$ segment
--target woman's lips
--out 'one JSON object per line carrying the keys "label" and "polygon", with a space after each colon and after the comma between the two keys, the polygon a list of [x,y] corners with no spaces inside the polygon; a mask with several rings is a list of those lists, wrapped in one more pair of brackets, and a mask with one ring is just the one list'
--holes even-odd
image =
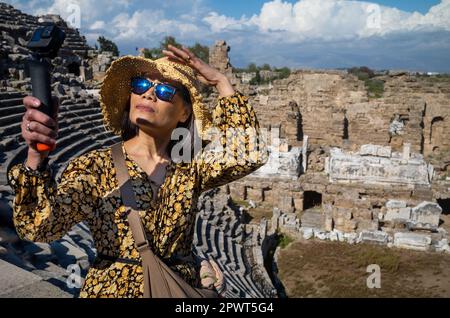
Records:
{"label": "woman's lips", "polygon": [[151,106],[141,105],[137,105],[136,108],[137,109],[147,112],[155,112],[155,111]]}

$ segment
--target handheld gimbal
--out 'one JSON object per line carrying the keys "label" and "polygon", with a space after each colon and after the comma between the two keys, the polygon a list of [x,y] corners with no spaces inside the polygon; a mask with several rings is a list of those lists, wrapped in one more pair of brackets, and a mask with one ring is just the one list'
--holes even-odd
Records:
{"label": "handheld gimbal", "polygon": [[[30,40],[27,44],[27,48],[33,52],[28,64],[32,85],[32,95],[40,100],[41,104],[38,110],[53,118],[54,116],[51,94],[51,79],[50,72],[52,68],[51,59],[57,56],[58,51],[62,45],[65,39],[65,33],[53,23],[46,23],[35,30]],[[53,150],[48,144],[37,143],[36,147],[39,152],[43,152]]]}

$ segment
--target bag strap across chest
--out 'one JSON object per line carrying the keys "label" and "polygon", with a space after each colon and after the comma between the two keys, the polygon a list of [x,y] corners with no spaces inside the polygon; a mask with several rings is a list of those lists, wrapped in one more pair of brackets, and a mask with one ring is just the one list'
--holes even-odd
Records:
{"label": "bag strap across chest", "polygon": [[118,185],[122,200],[125,206],[131,209],[128,215],[128,220],[137,248],[140,253],[143,248],[150,247],[146,237],[144,228],[137,210],[137,204],[135,195],[133,189],[123,153],[122,147],[121,143],[116,143],[111,147],[113,160],[118,181]]}

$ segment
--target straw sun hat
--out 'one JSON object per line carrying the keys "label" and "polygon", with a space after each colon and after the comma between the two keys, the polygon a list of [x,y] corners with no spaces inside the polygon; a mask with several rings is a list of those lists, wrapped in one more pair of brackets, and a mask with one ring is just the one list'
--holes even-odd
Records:
{"label": "straw sun hat", "polygon": [[105,126],[115,134],[120,136],[123,113],[126,108],[131,92],[131,81],[132,77],[149,73],[155,73],[167,80],[171,80],[181,84],[189,91],[197,130],[199,136],[204,137],[205,132],[212,126],[212,118],[211,114],[206,106],[202,101],[202,97],[199,91],[199,82],[195,75],[195,71],[189,66],[170,61],[165,57],[156,60],[140,57],[128,55],[120,58],[113,62],[107,71],[100,89],[100,104],[104,119]]}

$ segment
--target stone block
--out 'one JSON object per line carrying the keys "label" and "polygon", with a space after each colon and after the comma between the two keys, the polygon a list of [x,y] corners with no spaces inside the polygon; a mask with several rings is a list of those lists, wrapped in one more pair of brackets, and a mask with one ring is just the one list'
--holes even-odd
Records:
{"label": "stone block", "polygon": [[301,219],[301,223],[302,227],[309,227],[313,228],[322,229],[324,226],[325,220],[325,216],[323,213],[311,211],[307,211],[302,214]]}
{"label": "stone block", "polygon": [[307,240],[313,237],[314,235],[314,230],[312,228],[306,227],[302,227],[303,238]]}
{"label": "stone block", "polygon": [[411,208],[409,207],[402,207],[404,208],[394,209],[388,209],[386,215],[385,213],[384,219],[385,221],[402,220],[406,221],[410,219],[411,215]]}
{"label": "stone block", "polygon": [[278,207],[283,211],[287,212],[292,213],[294,209],[293,200],[291,196],[281,196],[278,201]]}
{"label": "stone block", "polygon": [[403,232],[399,232],[394,234],[394,246],[396,247],[416,250],[425,251],[429,250],[431,243],[431,235],[422,233]]}
{"label": "stone block", "polygon": [[295,199],[294,197],[294,206],[296,211],[303,211],[303,199]]}
{"label": "stone block", "polygon": [[384,157],[390,157],[391,155],[391,151],[392,151],[390,146],[382,146],[370,144],[364,144],[366,145],[361,145],[359,153],[361,155],[368,155]]}
{"label": "stone block", "polygon": [[415,207],[411,209],[411,221],[415,224],[427,226],[430,226],[431,228],[435,228],[439,226],[439,222],[441,213],[442,213],[442,209],[437,203],[424,201]]}
{"label": "stone block", "polygon": [[230,192],[231,196],[233,199],[244,200],[245,196],[245,187],[237,184],[231,184],[230,187]]}
{"label": "stone block", "polygon": [[262,189],[257,188],[247,187],[246,190],[246,199],[248,200],[252,200],[258,202],[262,202]]}
{"label": "stone block", "polygon": [[314,236],[319,239],[324,240],[330,239],[329,238],[329,233],[322,231],[314,231]]}
{"label": "stone block", "polygon": [[380,231],[361,231],[359,237],[359,241],[362,242],[372,243],[379,244],[383,244],[381,245],[387,244],[388,240],[388,235],[386,232]]}
{"label": "stone block", "polygon": [[406,207],[406,203],[405,201],[397,200],[391,200],[393,199],[389,200],[385,203],[386,208],[395,209],[404,208]]}

